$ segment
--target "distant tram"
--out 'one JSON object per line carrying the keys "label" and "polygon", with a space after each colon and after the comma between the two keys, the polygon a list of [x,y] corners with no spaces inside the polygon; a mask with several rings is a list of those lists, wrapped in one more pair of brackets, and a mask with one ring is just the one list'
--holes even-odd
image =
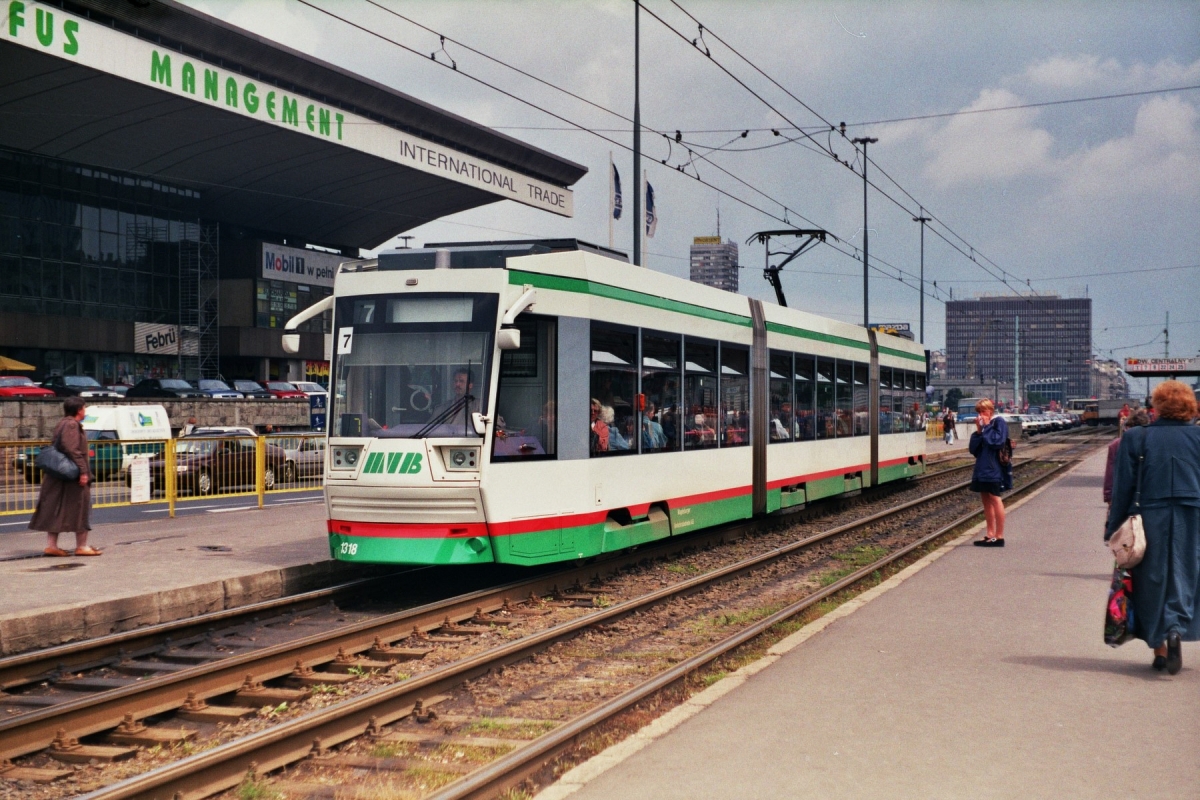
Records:
{"label": "distant tram", "polygon": [[[389,252],[339,267],[333,297],[288,321],[289,330],[332,307],[334,337],[325,489],[331,555],[343,561],[416,564],[542,563],[583,559],[702,528],[801,507],[806,503],[921,474],[925,467],[925,365],[922,344],[696,284],[628,264],[610,251],[569,239],[436,246]],[[287,333],[284,346],[294,352],[298,334]]]}

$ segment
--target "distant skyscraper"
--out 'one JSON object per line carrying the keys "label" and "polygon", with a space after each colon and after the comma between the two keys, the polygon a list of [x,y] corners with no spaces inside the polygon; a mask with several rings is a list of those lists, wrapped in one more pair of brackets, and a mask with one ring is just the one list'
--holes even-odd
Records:
{"label": "distant skyscraper", "polygon": [[720,236],[694,237],[694,242],[690,250],[690,279],[694,282],[737,293],[739,287],[738,270],[738,245],[732,241],[722,242]]}
{"label": "distant skyscraper", "polygon": [[1014,329],[1018,316],[1020,327],[1020,379],[1023,387],[1033,380],[1061,379],[1067,398],[1088,397],[1091,393],[1091,351],[1092,307],[1090,298],[1062,298],[1056,295],[1009,296],[946,302],[946,342],[948,379],[1013,382],[1016,365]]}

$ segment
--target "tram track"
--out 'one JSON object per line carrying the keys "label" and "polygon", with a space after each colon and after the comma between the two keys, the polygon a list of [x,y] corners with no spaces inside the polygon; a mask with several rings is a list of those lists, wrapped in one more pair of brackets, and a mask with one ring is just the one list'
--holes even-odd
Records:
{"label": "tram track", "polygon": [[[0,758],[13,758],[92,734],[123,727],[137,729],[139,720],[188,707],[202,710],[204,700],[220,697],[245,706],[259,690],[266,699],[285,696],[300,700],[304,692],[287,695],[260,685],[266,681],[313,684],[315,679],[304,680],[304,672],[315,669],[318,676],[390,667],[392,661],[421,657],[412,650],[429,650],[428,636],[459,638],[463,623],[493,624],[530,596],[562,596],[559,587],[582,584],[601,569],[614,573],[639,562],[664,557],[681,549],[681,542],[669,542],[602,563],[595,563],[433,603],[260,650],[142,680],[133,685],[32,712],[10,720],[0,720]],[[828,530],[728,568],[674,586],[644,599],[643,605],[653,605],[674,594],[699,590],[705,583],[718,582],[824,540],[888,519],[964,489],[967,483],[958,483]],[[440,681],[468,680],[474,666],[520,660],[542,646],[604,621],[589,611],[586,620],[554,627],[555,634],[534,634],[507,650],[501,649],[489,656],[478,655],[435,669],[415,683],[404,682],[405,690],[427,694],[439,691]],[[742,537],[763,525],[757,521],[689,538],[689,549],[703,548]],[[399,712],[392,704],[387,712],[380,719]],[[257,758],[261,769],[273,762]],[[618,617],[634,610],[624,605]]]}
{"label": "tram track", "polygon": [[[69,739],[114,728],[131,712],[136,720],[182,707],[191,692],[194,701],[238,694],[251,674],[251,684],[297,677],[309,668],[326,675],[334,662],[343,675],[357,664],[389,667],[397,654],[378,644],[413,645],[413,628],[453,638],[455,628],[471,621],[490,623],[518,608],[516,604],[531,594],[552,596],[558,587],[584,583],[602,566],[612,572],[680,550],[677,542],[674,547],[644,548],[617,563],[592,564],[390,615],[384,619],[346,627],[333,636],[322,635],[187,670],[142,681],[137,690],[124,689],[55,709],[46,709],[0,724],[0,747],[19,739],[25,743],[16,749],[29,754],[37,744],[52,745],[60,728],[73,732]],[[375,711],[364,720],[336,713],[327,726],[312,720],[302,733],[304,749],[311,749],[313,736],[329,747],[355,735],[354,727],[374,716],[376,728],[412,709],[415,697],[425,699],[501,664],[524,659],[540,648],[616,618],[755,569],[826,540],[889,519],[965,489],[966,483],[956,484],[800,540],[789,549],[780,548],[696,578],[680,582],[639,599],[637,607],[621,604],[617,611],[589,609],[583,616],[439,667],[394,686],[391,700],[376,697],[382,689],[347,702],[362,702]],[[269,770],[298,757],[295,740],[288,746],[276,744],[264,751],[251,748],[260,770]],[[760,525],[756,521],[713,535],[710,543],[693,540],[693,547],[742,537]],[[274,740],[293,720],[251,735]],[[160,796],[159,786],[149,793],[100,793],[99,797]],[[217,746],[211,753],[242,746],[231,742]],[[201,796],[193,786],[183,796]],[[229,773],[216,782],[228,785]]]}

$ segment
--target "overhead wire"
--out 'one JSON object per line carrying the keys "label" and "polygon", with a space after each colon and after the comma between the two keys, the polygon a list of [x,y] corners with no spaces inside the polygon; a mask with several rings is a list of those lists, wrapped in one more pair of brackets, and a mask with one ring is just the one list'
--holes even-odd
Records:
{"label": "overhead wire", "polygon": [[[631,147],[623,143],[522,97],[458,68],[457,64],[451,65],[432,58],[433,63],[456,72],[473,81],[527,106],[535,109],[571,126],[575,129],[590,133],[622,150],[632,151]],[[721,171],[757,191],[773,203],[778,205],[786,211],[783,217],[774,214],[695,175],[687,174],[690,178],[755,211],[779,222],[787,223],[787,213],[790,207],[762,192],[747,182],[718,166]],[[420,57],[425,61],[429,58],[425,53],[326,9],[306,0],[298,0],[299,3],[348,25],[360,31]],[[877,257],[875,261],[897,271],[898,275],[891,275],[878,267],[870,267],[883,276],[908,284],[901,276],[906,275],[915,279],[911,274]],[[857,259],[857,255],[833,245],[833,249],[849,257]],[[421,25],[423,29],[442,38],[442,33]],[[932,299],[941,300],[935,290],[927,293]],[[491,61],[509,66],[505,62],[490,56],[485,56]],[[560,88],[549,82],[538,79],[541,83],[554,88]],[[458,44],[456,40],[446,37],[450,42]],[[610,112],[618,116],[623,116],[616,112]],[[527,75],[524,71],[517,69],[517,71]],[[567,92],[573,96],[580,97],[573,93]],[[597,105],[589,101],[585,101],[592,105]]]}

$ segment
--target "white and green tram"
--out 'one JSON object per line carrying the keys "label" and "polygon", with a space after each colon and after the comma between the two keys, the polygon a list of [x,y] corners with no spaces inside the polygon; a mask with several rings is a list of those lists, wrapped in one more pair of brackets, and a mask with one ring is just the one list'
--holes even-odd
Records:
{"label": "white and green tram", "polygon": [[450,245],[389,252],[340,266],[331,299],[288,322],[289,329],[332,306],[334,339],[325,490],[331,551],[339,560],[415,564],[541,563],[586,558],[728,522],[781,512],[924,472],[925,355],[919,343],[708,287],[628,264],[613,252],[570,239]]}

